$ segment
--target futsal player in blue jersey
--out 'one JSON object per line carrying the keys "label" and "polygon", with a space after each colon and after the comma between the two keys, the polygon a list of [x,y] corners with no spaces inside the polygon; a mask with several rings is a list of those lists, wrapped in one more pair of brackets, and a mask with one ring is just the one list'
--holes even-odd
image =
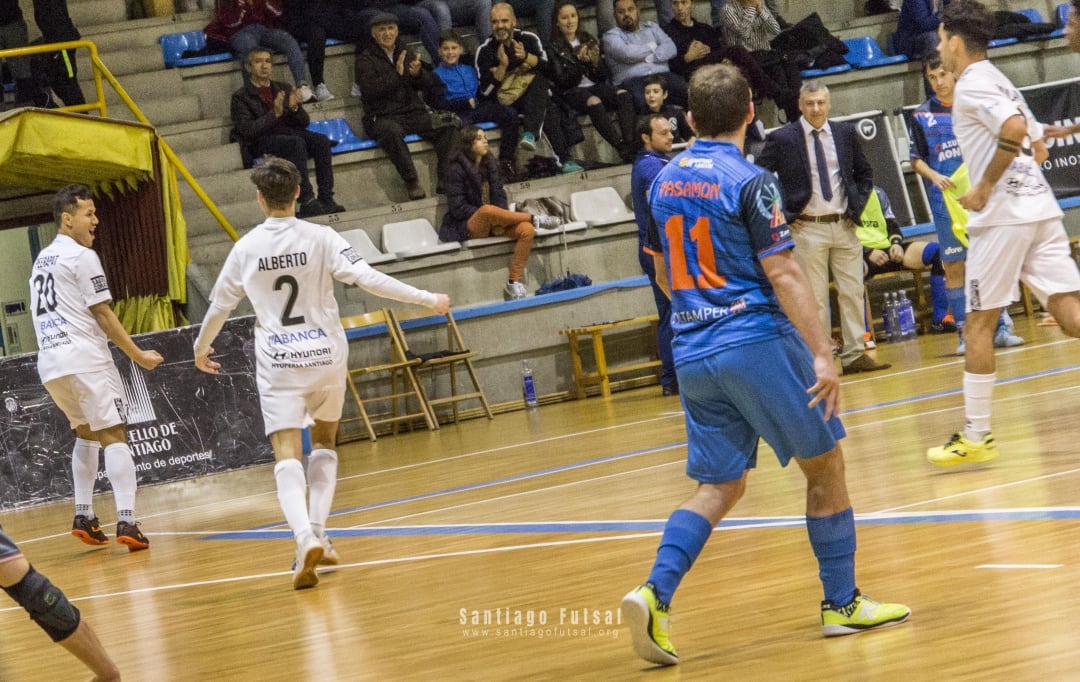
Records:
{"label": "futsal player in blue jersey", "polygon": [[[957,355],[965,355],[963,328],[966,320],[965,267],[967,248],[953,232],[953,221],[946,207],[943,192],[954,187],[952,177],[963,162],[959,145],[952,127],[952,108],[956,76],[943,68],[940,56],[935,53],[924,60],[924,73],[935,94],[913,111],[910,135],[911,144],[910,153],[912,169],[923,178],[940,249],[946,284],[946,296],[960,337]],[[1003,312],[994,336],[994,346],[1009,347],[1024,344],[1024,339],[1012,333],[1008,322],[1007,311]]]}
{"label": "futsal player in blue jersey", "polygon": [[668,518],[649,579],[624,597],[621,610],[631,629],[635,653],[649,661],[671,666],[679,661],[669,637],[669,610],[674,593],[716,526],[742,496],[749,470],[755,467],[759,436],[765,439],[785,466],[793,457],[808,480],[806,525],[826,597],[821,606],[823,635],[844,635],[903,622],[911,613],[905,605],[878,603],[858,591],[854,578],[855,528],[839,440],[846,434],[839,418],[839,380],[830,340],[822,328],[809,284],[791,253],[794,244],[782,210],[780,190],[771,174],[745,160],[741,154],[747,126],[754,116],[749,86],[736,67],[717,65],[700,68],[691,79],[689,120],[700,137],[660,172],[649,193],[653,219],[649,242],[656,253],[658,281],[671,295],[674,356],[688,432],[687,474],[699,483],[696,493]]}

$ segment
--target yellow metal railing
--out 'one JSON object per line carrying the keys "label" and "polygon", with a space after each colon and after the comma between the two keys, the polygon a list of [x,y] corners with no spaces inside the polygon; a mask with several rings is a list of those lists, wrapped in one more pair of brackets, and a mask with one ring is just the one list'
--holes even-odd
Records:
{"label": "yellow metal railing", "polygon": [[[93,42],[85,40],[73,41],[0,50],[0,59],[84,48],[88,50],[93,68],[94,85],[96,100],[82,105],[64,106],[61,110],[80,113],[97,110],[102,118],[107,118],[107,108],[103,81],[107,82],[115,91],[123,103],[141,123],[153,127],[151,123],[100,59],[96,46]],[[238,234],[165,140],[159,136],[158,140],[169,163],[184,179],[233,241],[238,240]]]}

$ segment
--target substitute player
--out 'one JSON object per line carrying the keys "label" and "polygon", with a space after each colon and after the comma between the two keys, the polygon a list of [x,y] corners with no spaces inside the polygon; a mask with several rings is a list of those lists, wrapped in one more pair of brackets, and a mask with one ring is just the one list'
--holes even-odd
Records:
{"label": "substitute player", "polygon": [[986,48],[996,29],[995,15],[976,0],[955,0],[942,11],[938,47],[944,68],[957,75],[952,124],[971,178],[971,190],[958,200],[970,213],[968,254],[966,268],[967,320],[965,332],[966,351],[963,384],[966,425],[943,446],[927,450],[928,461],[943,466],[991,460],[999,454],[990,427],[992,390],[997,376],[992,339],[1000,310],[1019,299],[1018,280],[1024,281],[1069,336],[1080,336],[1080,279],[1062,222],[1063,214],[1040,167],[1049,154],[1043,141],[1043,129],[1014,85],[986,57]]}
{"label": "substitute player", "polygon": [[780,190],[771,174],[745,160],[741,152],[753,111],[749,86],[736,67],[706,66],[694,73],[690,87],[690,121],[700,137],[660,172],[649,193],[653,219],[650,237],[658,278],[671,295],[675,360],[688,431],[687,475],[700,483],[695,494],[668,518],[648,581],[624,596],[623,615],[630,625],[635,653],[649,661],[671,665],[679,658],[669,638],[668,614],[674,592],[706,543],[713,529],[743,495],[749,470],[755,467],[759,436],[764,438],[785,466],[793,457],[807,478],[807,529],[826,597],[821,606],[823,635],[844,635],[903,622],[911,612],[905,605],[879,603],[859,593],[854,578],[855,524],[844,476],[843,456],[838,440],[846,434],[838,415],[839,383],[830,340],[823,331],[809,284],[791,253],[794,244],[782,210]]}
{"label": "substitute player", "polygon": [[58,232],[53,242],[36,256],[30,279],[32,316],[38,344],[38,371],[45,388],[68,419],[77,436],[72,457],[73,482],[76,510],[71,534],[90,545],[103,545],[109,543],[93,510],[92,497],[98,470],[98,451],[104,446],[105,468],[113,491],[117,512],[117,541],[128,546],[129,552],[149,548],[149,541],[139,528],[134,516],[137,476],[132,453],[127,441],[124,390],[107,342],[111,341],[142,369],[151,370],[164,360],[158,352],[137,347],[109,306],[112,298],[99,258],[91,248],[99,222],[89,187],[71,184],[55,194],[51,205]]}
{"label": "substitute player", "polygon": [[[215,375],[221,365],[210,359],[213,342],[231,312],[246,295],[251,301],[257,320],[255,331],[257,382],[265,427],[277,462],[274,469],[279,502],[297,543],[293,580],[294,589],[314,587],[318,581],[315,566],[340,562],[325,529],[336,485],[337,464],[336,437],[345,395],[348,348],[333,290],[334,279],[394,300],[423,305],[445,314],[449,307],[448,296],[420,290],[374,270],[331,228],[295,218],[295,202],[299,195],[299,172],[290,161],[273,157],[254,169],[250,178],[257,188],[257,200],[267,219],[238,241],[230,253],[212,291],[210,306],[194,346],[195,364],[201,370]],[[312,446],[306,479],[302,463],[302,428],[313,420],[311,431]],[[310,508],[305,502],[305,490],[310,483]]]}

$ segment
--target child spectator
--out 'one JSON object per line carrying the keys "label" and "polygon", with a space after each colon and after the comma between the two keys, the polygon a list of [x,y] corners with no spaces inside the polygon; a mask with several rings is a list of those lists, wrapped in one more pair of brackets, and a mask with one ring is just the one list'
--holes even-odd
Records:
{"label": "child spectator", "polygon": [[664,76],[660,74],[652,74],[645,79],[644,90],[644,97],[649,114],[655,113],[663,115],[668,119],[675,134],[674,144],[693,142],[694,133],[687,121],[684,109],[676,105],[667,103],[668,93]]}

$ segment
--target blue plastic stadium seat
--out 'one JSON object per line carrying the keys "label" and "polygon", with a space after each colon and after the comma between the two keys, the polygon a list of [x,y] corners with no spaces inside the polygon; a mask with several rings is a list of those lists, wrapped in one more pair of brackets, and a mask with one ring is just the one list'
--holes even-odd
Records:
{"label": "blue plastic stadium seat", "polygon": [[995,48],[1014,44],[1019,42],[1019,39],[1015,37],[1006,38],[990,40],[988,43],[988,48]]}
{"label": "blue plastic stadium seat", "polygon": [[311,131],[323,134],[336,143],[332,150],[334,154],[373,148],[377,145],[374,140],[360,138],[352,131],[345,118],[335,118],[311,122],[307,129]]}
{"label": "blue plastic stadium seat", "polygon": [[848,48],[848,52],[844,57],[847,62],[856,69],[862,69],[906,62],[908,58],[904,55],[889,56],[884,53],[874,39],[868,36],[850,38],[843,41]]}
{"label": "blue plastic stadium seat", "polygon": [[206,47],[206,38],[204,32],[200,30],[182,33],[166,34],[159,37],[159,43],[162,48],[164,63],[167,68],[184,67],[232,60],[232,54],[227,52],[183,59],[182,53],[187,50],[200,50]]}
{"label": "blue plastic stadium seat", "polygon": [[[1016,13],[1024,15],[1033,23],[1047,23],[1038,10],[1034,8],[1023,8],[1015,10]],[[1065,35],[1063,29],[1059,29],[1052,32],[1030,36],[1023,38],[1022,42],[1044,41]]]}
{"label": "blue plastic stadium seat", "polygon": [[1064,37],[1064,28],[1068,21],[1068,16],[1070,7],[1070,3],[1063,3],[1056,6],[1054,14],[1058,28],[1045,36],[1039,37],[1042,39],[1054,39]]}
{"label": "blue plastic stadium seat", "polygon": [[813,78],[835,74],[846,72],[852,69],[851,64],[845,64],[823,69],[809,69],[801,71],[802,78]]}
{"label": "blue plastic stadium seat", "polygon": [[498,127],[496,123],[492,122],[479,122],[474,125],[483,130],[489,130],[494,129]]}

